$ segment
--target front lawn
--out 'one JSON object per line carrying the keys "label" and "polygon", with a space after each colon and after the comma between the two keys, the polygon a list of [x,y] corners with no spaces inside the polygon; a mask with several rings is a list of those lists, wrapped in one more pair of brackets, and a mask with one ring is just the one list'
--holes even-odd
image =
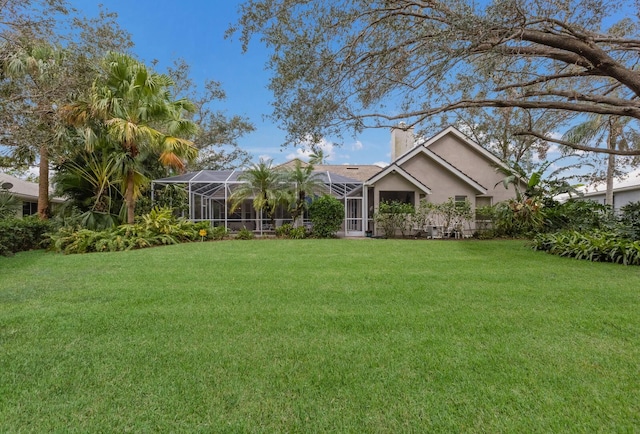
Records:
{"label": "front lawn", "polygon": [[476,432],[632,432],[640,427],[640,268],[585,262],[534,252],[518,241],[267,240],[194,243],[126,252],[66,256],[32,251],[0,259],[0,432]]}

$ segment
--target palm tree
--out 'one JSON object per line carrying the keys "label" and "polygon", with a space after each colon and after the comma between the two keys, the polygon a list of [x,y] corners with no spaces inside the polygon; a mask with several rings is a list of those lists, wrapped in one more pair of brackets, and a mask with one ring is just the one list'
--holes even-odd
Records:
{"label": "palm tree", "polygon": [[309,164],[312,165],[322,165],[326,163],[325,159],[326,159],[324,152],[321,148],[316,148],[312,150],[314,151],[309,155]]}
{"label": "palm tree", "polygon": [[[588,144],[605,140],[607,144],[607,149],[611,150],[620,149],[626,149],[629,144],[637,140],[637,132],[630,130],[625,132],[625,127],[629,122],[631,118],[625,118],[615,117],[598,114],[594,114],[589,116],[586,121],[573,127],[564,134],[563,139],[570,142],[580,144]],[[605,198],[605,204],[613,206],[613,182],[616,170],[616,155],[609,153],[607,157],[607,164],[605,178],[606,187]]]}
{"label": "palm tree", "polygon": [[104,60],[104,70],[94,84],[87,100],[75,103],[69,109],[69,119],[76,125],[84,127],[84,135],[87,149],[91,150],[100,134],[105,134],[108,139],[118,144],[127,157],[123,166],[123,188],[126,206],[127,222],[131,225],[134,221],[136,199],[140,196],[140,187],[145,181],[140,164],[142,152],[151,152],[159,154],[159,161],[166,167],[172,167],[182,171],[185,165],[184,160],[193,160],[197,155],[197,151],[192,142],[184,138],[196,133],[196,125],[182,116],[186,112],[193,111],[194,107],[187,99],[173,100],[170,90],[174,83],[168,76],[151,71],[145,65],[129,56],[118,53],[108,53]]}
{"label": "palm tree", "polygon": [[[237,179],[243,182],[233,192],[230,198],[231,204],[230,212],[234,212],[245,199],[253,199],[253,206],[257,214],[261,216],[265,210],[273,226],[274,222],[274,213],[278,205],[282,203],[286,197],[286,179],[283,172],[274,167],[272,160],[260,160],[260,162],[253,165],[242,173]],[[261,223],[262,219],[260,217],[260,229],[262,229]]]}
{"label": "palm tree", "polygon": [[296,227],[300,224],[298,218],[302,216],[307,207],[307,203],[306,199],[308,194],[320,195],[326,187],[324,183],[314,171],[314,166],[310,163],[304,166],[298,159],[293,169],[288,172],[287,176],[288,180],[295,189],[292,195],[291,212],[294,226]]}

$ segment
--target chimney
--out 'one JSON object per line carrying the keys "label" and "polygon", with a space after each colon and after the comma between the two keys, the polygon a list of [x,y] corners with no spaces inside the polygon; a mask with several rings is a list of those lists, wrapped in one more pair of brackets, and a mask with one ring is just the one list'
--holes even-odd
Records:
{"label": "chimney", "polygon": [[397,127],[393,127],[391,133],[391,163],[404,154],[415,146],[414,130],[413,127],[407,127],[406,123],[400,122]]}

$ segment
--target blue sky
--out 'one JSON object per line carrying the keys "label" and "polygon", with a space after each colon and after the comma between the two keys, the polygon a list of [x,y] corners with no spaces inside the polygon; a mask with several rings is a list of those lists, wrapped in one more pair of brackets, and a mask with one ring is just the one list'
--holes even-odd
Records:
{"label": "blue sky", "polygon": [[[238,7],[242,0],[103,0],[99,2],[90,0],[70,0],[71,4],[89,16],[97,16],[99,9],[98,4],[102,3],[105,9],[118,13],[120,25],[131,33],[135,46],[132,53],[148,64],[155,59],[159,62],[155,69],[161,72],[177,58],[184,58],[191,66],[193,80],[201,86],[207,78],[219,81],[227,94],[227,99],[220,103],[219,109],[226,111],[229,115],[242,115],[248,117],[256,127],[256,131],[239,140],[241,147],[251,153],[255,161],[261,158],[273,158],[275,163],[281,163],[294,156],[299,156],[301,151],[291,146],[282,147],[286,134],[264,116],[271,113],[272,94],[267,88],[270,72],[264,68],[268,56],[265,47],[257,40],[252,41],[248,52],[243,54],[239,40],[224,39],[224,34],[229,25],[236,21]],[[345,138],[343,147],[334,146],[329,139],[322,145],[332,164],[371,164],[389,161],[390,147],[390,132],[385,129],[367,131],[355,139]]]}

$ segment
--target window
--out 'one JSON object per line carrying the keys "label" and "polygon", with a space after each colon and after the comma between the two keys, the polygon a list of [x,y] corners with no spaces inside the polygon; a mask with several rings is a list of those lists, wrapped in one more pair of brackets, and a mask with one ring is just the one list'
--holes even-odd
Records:
{"label": "window", "polygon": [[465,203],[467,200],[467,196],[465,196],[459,195],[461,196],[456,196],[455,195],[454,200],[456,207],[463,207]]}
{"label": "window", "polygon": [[379,198],[380,202],[392,202],[394,201],[407,204],[415,205],[415,191],[380,191]]}
{"label": "window", "polygon": [[22,215],[24,216],[28,216],[32,215],[37,214],[37,202],[29,202],[25,201],[24,203],[23,201]]}

